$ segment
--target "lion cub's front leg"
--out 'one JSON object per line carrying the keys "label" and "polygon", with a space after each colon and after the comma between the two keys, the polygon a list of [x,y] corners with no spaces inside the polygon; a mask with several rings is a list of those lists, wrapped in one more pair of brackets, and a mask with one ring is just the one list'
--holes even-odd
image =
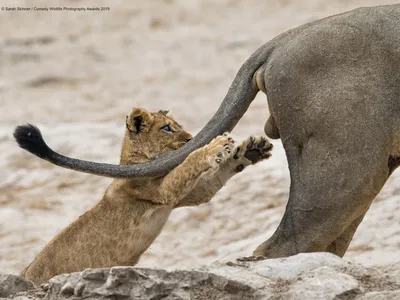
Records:
{"label": "lion cub's front leg", "polygon": [[271,155],[270,151],[272,150],[273,146],[265,137],[253,137],[251,136],[241,143],[240,145],[236,147],[233,155],[231,160],[226,161],[233,166],[235,166],[235,170],[239,172],[243,170],[246,166],[250,165],[255,164],[263,160],[268,159]]}
{"label": "lion cub's front leg", "polygon": [[230,156],[234,147],[234,142],[228,133],[217,137],[205,146],[193,152],[187,157],[185,161],[168,174],[163,180],[160,187],[160,201],[161,203],[174,206],[178,204],[182,198],[186,195],[193,189],[200,178],[205,177],[209,177],[213,174],[218,172],[220,166],[223,165]]}
{"label": "lion cub's front leg", "polygon": [[220,165],[218,172],[204,176],[198,181],[194,189],[181,200],[175,207],[192,206],[198,205],[210,201],[215,194],[220,190],[229,179],[239,172],[243,171],[247,166],[255,164],[271,156],[270,152],[274,146],[264,137],[249,137],[240,144],[236,146],[233,151],[223,164]]}

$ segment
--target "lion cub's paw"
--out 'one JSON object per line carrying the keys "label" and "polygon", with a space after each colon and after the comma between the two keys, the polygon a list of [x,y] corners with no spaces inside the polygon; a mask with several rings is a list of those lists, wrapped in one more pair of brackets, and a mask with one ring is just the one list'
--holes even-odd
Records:
{"label": "lion cub's paw", "polygon": [[273,146],[265,137],[253,137],[251,136],[241,143],[240,145],[236,147],[235,152],[233,156],[234,159],[238,159],[243,157],[250,161],[253,164],[265,159],[269,158],[271,155],[270,151],[272,150]]}
{"label": "lion cub's paw", "polygon": [[213,139],[207,146],[206,152],[206,158],[210,165],[213,170],[218,169],[220,165],[224,163],[231,155],[233,151],[234,147],[234,141],[232,137],[227,133],[224,134]]}

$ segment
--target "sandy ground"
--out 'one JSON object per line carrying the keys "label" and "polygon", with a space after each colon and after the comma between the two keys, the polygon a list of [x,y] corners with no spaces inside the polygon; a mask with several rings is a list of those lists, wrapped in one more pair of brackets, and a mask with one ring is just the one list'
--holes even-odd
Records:
{"label": "sandy ground", "polygon": [[[92,12],[57,11],[53,12],[0,11],[0,215],[0,272],[16,273],[26,266],[52,237],[99,200],[111,180],[70,171],[55,167],[19,149],[12,137],[13,128],[18,124],[29,122],[39,125],[50,145],[63,154],[95,161],[118,163],[125,116],[132,107],[144,107],[150,110],[167,109],[191,132],[197,132],[218,107],[241,63],[259,46],[283,31],[309,21],[357,7],[397,2],[388,1],[256,0],[222,0],[108,1],[89,2],[85,1],[19,1],[3,0],[0,6],[42,7],[55,6],[67,7],[108,6],[110,11]],[[141,259],[139,266],[166,268],[190,267],[209,263],[219,258],[249,255],[256,246],[271,235],[282,217],[288,196],[289,176],[284,153],[279,140],[274,142],[273,158],[236,176],[215,197],[209,204],[194,208],[184,208],[174,211],[163,232]],[[397,170],[374,202],[358,231],[345,258],[368,265],[388,263],[400,260],[400,174]],[[238,140],[253,134],[261,134],[268,112],[265,96],[260,93],[233,133]]]}

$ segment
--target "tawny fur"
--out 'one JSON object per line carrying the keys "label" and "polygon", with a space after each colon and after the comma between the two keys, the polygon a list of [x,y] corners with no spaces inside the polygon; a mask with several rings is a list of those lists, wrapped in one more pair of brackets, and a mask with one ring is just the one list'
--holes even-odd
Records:
{"label": "tawny fur", "polygon": [[[233,139],[229,135],[225,134],[216,138],[207,145],[191,153],[185,161],[165,176],[155,178],[115,179],[107,189],[101,201],[71,224],[48,243],[35,259],[22,273],[25,278],[39,284],[46,282],[55,275],[77,271],[87,268],[97,268],[121,265],[135,265],[144,251],[148,248],[160,233],[172,209],[176,207],[198,205],[209,201],[228,179],[248,166],[269,157],[272,146],[265,138],[249,138],[235,148]],[[134,164],[147,162],[162,154],[178,149],[192,138],[175,120],[164,112],[150,113],[143,109],[136,108],[132,110],[126,121],[126,130],[121,153],[120,164]],[[167,124],[172,131],[163,130]]]}

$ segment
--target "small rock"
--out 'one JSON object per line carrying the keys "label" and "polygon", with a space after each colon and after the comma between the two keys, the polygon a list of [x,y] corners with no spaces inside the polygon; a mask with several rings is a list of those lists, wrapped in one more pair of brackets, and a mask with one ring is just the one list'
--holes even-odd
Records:
{"label": "small rock", "polygon": [[74,295],[78,297],[82,296],[82,294],[85,288],[86,284],[83,282],[78,282],[76,286],[75,287],[74,291]]}
{"label": "small rock", "polygon": [[91,280],[95,280],[102,281],[104,280],[104,276],[103,269],[87,269],[83,271],[81,275],[83,279]]}
{"label": "small rock", "polygon": [[321,267],[306,273],[299,277],[290,285],[288,293],[285,294],[285,299],[301,300],[306,299],[337,299],[338,296],[351,292],[358,293],[359,289],[358,281],[353,277],[343,273],[338,272],[331,268],[327,267]]}
{"label": "small rock", "polygon": [[73,295],[74,291],[74,288],[71,283],[67,282],[61,289],[60,292],[62,295],[69,296]]}
{"label": "small rock", "polygon": [[356,298],[356,300],[399,300],[400,298],[400,290],[396,290],[398,291],[377,292],[370,292],[360,297]]}
{"label": "small rock", "polygon": [[326,266],[330,267],[333,266],[337,267],[341,267],[347,264],[347,263],[337,256],[333,254],[329,253],[314,253],[311,255],[308,253],[300,253],[300,254],[293,256],[285,258],[271,259],[263,260],[256,264],[249,262],[248,265],[258,274],[265,277],[286,278],[293,278],[300,274],[300,273],[315,269],[322,266]]}
{"label": "small rock", "polygon": [[18,276],[14,275],[1,275],[0,273],[0,297],[7,297],[22,291],[26,291],[34,288],[33,282],[27,281]]}

